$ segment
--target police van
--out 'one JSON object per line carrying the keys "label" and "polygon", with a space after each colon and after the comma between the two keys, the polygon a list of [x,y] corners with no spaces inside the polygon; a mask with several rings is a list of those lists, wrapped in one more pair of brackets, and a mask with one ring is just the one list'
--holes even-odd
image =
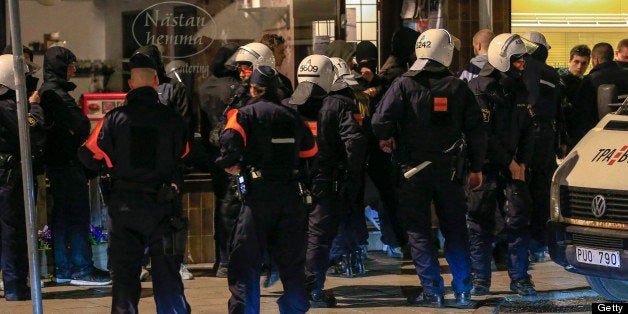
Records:
{"label": "police van", "polygon": [[563,161],[554,174],[551,189],[550,219],[548,223],[550,239],[549,244],[549,252],[553,261],[565,267],[568,271],[584,275],[592,289],[608,300],[628,300],[628,102],[624,101],[616,112],[608,114],[580,141]]}

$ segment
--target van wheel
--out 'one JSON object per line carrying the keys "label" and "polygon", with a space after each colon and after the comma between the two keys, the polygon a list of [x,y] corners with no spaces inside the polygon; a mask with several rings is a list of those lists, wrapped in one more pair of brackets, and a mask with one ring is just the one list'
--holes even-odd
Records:
{"label": "van wheel", "polygon": [[589,284],[593,290],[601,296],[610,301],[624,301],[624,302],[628,300],[628,281],[622,280],[616,280],[612,279],[589,276],[585,276]]}

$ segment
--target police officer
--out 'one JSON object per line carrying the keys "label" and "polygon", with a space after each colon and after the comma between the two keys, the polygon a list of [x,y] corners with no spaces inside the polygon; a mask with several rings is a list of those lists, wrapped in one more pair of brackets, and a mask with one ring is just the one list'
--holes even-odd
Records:
{"label": "police officer", "polygon": [[524,57],[525,67],[522,77],[528,91],[528,103],[532,104],[535,114],[534,143],[534,154],[530,166],[530,192],[533,203],[530,219],[530,232],[531,236],[530,251],[530,259],[534,262],[545,262],[545,255],[547,250],[545,226],[549,218],[550,204],[550,187],[553,174],[557,167],[556,154],[560,149],[559,139],[564,139],[564,117],[561,105],[560,77],[555,69],[545,63],[547,58],[550,47],[543,34],[534,31],[524,33],[522,37],[536,45],[536,49],[529,55]]}
{"label": "police officer", "polygon": [[[310,304],[314,307],[334,307],[336,301],[331,291],[323,292],[326,272],[329,267],[329,256],[331,243],[338,231],[339,222],[345,211],[344,197],[351,201],[346,202],[349,208],[354,207],[357,192],[362,176],[366,142],[358,124],[353,115],[355,104],[351,97],[352,92],[343,77],[349,69],[343,59],[335,58],[336,65],[327,57],[322,55],[310,55],[301,62],[298,68],[297,77],[299,84],[289,103],[298,106],[298,110],[316,133],[316,140],[319,151],[312,164],[311,171],[311,190],[315,200],[315,206],[309,215],[308,240],[306,270],[308,289],[310,296]],[[337,74],[334,82],[334,67]],[[346,191],[350,186],[354,191]]]}
{"label": "police officer", "polygon": [[[159,80],[159,84],[157,90],[160,102],[165,105],[171,108],[183,117],[188,131],[187,137],[188,141],[193,141],[194,126],[191,124],[193,112],[189,105],[189,98],[185,84],[178,80],[174,80],[166,75],[165,67],[163,63],[161,54],[155,45],[146,45],[137,49],[133,54],[142,54],[150,57],[152,62],[157,65],[157,71]],[[180,273],[183,280],[189,280],[193,279],[193,274],[187,268],[183,262],[180,268]],[[145,267],[148,262],[148,258],[146,258],[144,264],[141,275],[141,279],[145,280],[149,274]],[[195,146],[192,146],[191,149],[193,153],[188,155],[188,157],[197,155]]]}
{"label": "police officer", "polygon": [[247,84],[255,66],[268,66],[274,68],[275,66],[275,60],[272,50],[267,46],[258,42],[253,42],[238,48],[236,52],[232,55],[230,59],[225,62],[225,66],[237,69],[241,80],[243,84],[238,88],[228,107],[236,109],[245,105],[250,97],[250,86]]}
{"label": "police officer", "polygon": [[[238,70],[241,81],[241,85],[237,88],[235,92],[231,97],[224,112],[222,121],[227,122],[228,114],[231,110],[240,108],[247,105],[251,98],[249,80],[254,67],[265,66],[275,69],[275,61],[273,52],[267,45],[257,42],[253,42],[238,48],[237,50],[225,64],[226,68],[233,68]],[[235,217],[239,213],[242,200],[236,197],[237,193],[233,188],[237,186],[237,182],[233,181],[233,176],[232,180],[220,210],[226,218],[223,220],[225,229],[229,230],[233,229],[233,220],[229,217]],[[268,254],[266,254],[264,271],[266,278],[263,283],[264,287],[268,287],[275,283],[279,280],[279,274],[277,270],[271,268]],[[282,92],[275,93],[279,99]],[[222,274],[217,271],[217,275],[224,275],[224,267]],[[221,129],[224,129],[224,125],[219,125]],[[276,84],[275,88],[280,88]],[[227,265],[229,261],[225,261]]]}
{"label": "police officer", "polygon": [[281,313],[305,313],[309,308],[305,286],[305,250],[307,213],[301,202],[298,182],[300,158],[310,158],[316,154],[317,147],[311,133],[295,111],[279,103],[276,92],[276,75],[273,67],[259,66],[251,76],[251,100],[247,106],[242,107],[231,113],[224,132],[220,137],[221,155],[216,161],[227,172],[239,178],[238,182],[244,201],[234,230],[228,274],[229,288],[232,294],[229,303],[229,313],[260,313],[260,273],[265,251],[269,251],[280,272],[284,292],[277,302]]}
{"label": "police officer", "polygon": [[185,248],[186,222],[181,219],[182,209],[179,189],[182,185],[182,159],[189,150],[186,141],[186,130],[183,118],[172,109],[160,103],[157,91],[159,83],[157,72],[158,67],[146,54],[138,53],[130,58],[131,77],[129,84],[132,90],[126,95],[126,105],[108,112],[79,151],[80,160],[90,169],[97,169],[103,161],[111,173],[112,187],[109,205],[110,226],[108,255],[113,282],[112,295],[112,313],[137,313],[141,289],[140,278],[141,265],[144,248],[148,246],[152,264],[153,291],[158,313],[190,313],[190,307],[185,298],[179,270]]}
{"label": "police officer", "polygon": [[[333,240],[329,254],[329,262],[334,265],[335,273],[344,275],[349,278],[366,273],[365,260],[366,253],[362,244],[364,236],[365,221],[364,216],[364,180],[366,149],[366,137],[356,134],[349,135],[341,133],[341,137],[346,145],[351,145],[347,155],[347,166],[343,166],[347,173],[344,188],[341,192],[343,206],[346,210],[338,215],[339,219],[338,233]],[[346,104],[345,108],[349,109],[351,114],[364,135],[363,122],[364,118],[355,101],[355,93],[353,89],[359,84],[344,59],[336,57],[330,58],[334,66],[334,82],[325,101],[339,99]],[[341,125],[347,126],[355,126],[355,122],[345,118],[345,121],[341,121]],[[361,141],[365,143],[360,146]],[[364,140],[360,140],[362,136]]]}
{"label": "police officer", "polygon": [[[466,307],[471,306],[470,295],[472,280],[467,235],[464,231],[466,207],[463,185],[467,181],[472,189],[480,188],[482,181],[481,167],[485,152],[486,136],[482,127],[481,112],[470,91],[463,81],[453,76],[448,69],[452,59],[454,46],[451,35],[445,29],[430,29],[421,34],[416,43],[417,60],[406,74],[396,80],[383,97],[372,120],[373,132],[379,140],[382,150],[393,153],[403,173],[399,203],[401,220],[405,222],[413,261],[423,287],[422,296],[408,298],[409,303],[418,306],[443,307],[444,282],[439,269],[437,249],[432,238],[430,202],[434,201],[441,229],[446,241],[445,254],[453,275],[452,285],[456,300],[454,306]],[[463,135],[469,143],[470,163],[470,173],[467,179],[459,167],[457,158],[465,158],[461,153]]]}
{"label": "police officer", "polygon": [[[27,286],[28,266],[28,258],[26,249],[26,228],[24,210],[24,198],[20,162],[20,145],[18,135],[18,124],[13,55],[8,54],[0,55],[0,214],[0,268],[3,274],[4,298],[8,301],[14,301],[31,300],[30,290]],[[35,153],[40,150],[44,140],[43,121],[44,115],[39,103],[38,92],[33,92],[28,101],[28,118],[31,146],[31,152]],[[32,68],[27,65],[25,69]]]}
{"label": "police officer", "polygon": [[519,35],[506,33],[496,36],[491,42],[488,49],[488,62],[476,78],[469,81],[469,86],[476,96],[477,101],[481,108],[483,120],[489,139],[486,157],[482,170],[484,175],[483,187],[470,193],[470,201],[468,219],[472,266],[474,275],[472,295],[488,295],[491,282],[491,266],[493,234],[495,227],[495,210],[499,210],[505,221],[504,232],[507,238],[508,252],[508,273],[511,279],[510,289],[521,295],[532,295],[536,293],[528,271],[529,222],[528,218],[531,202],[526,182],[526,166],[531,162],[534,139],[532,119],[533,113],[532,105],[528,104],[528,94],[521,78],[525,62],[523,58],[527,52],[526,47]]}
{"label": "police officer", "polygon": [[76,71],[76,56],[67,48],[55,46],[46,50],[44,57],[44,82],[40,88],[41,104],[46,116],[46,141],[44,155],[47,176],[50,181],[50,188],[53,199],[53,206],[51,214],[55,262],[55,282],[60,283],[69,283],[73,285],[107,285],[111,283],[108,273],[98,271],[93,267],[91,247],[89,243],[90,208],[87,175],[76,154],[77,150],[90,134],[90,121],[69,92],[77,87],[70,80]]}

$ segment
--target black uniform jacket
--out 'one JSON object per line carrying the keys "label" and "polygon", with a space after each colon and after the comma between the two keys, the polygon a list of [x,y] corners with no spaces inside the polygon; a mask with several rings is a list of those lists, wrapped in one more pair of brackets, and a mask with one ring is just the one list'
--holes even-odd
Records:
{"label": "black uniform jacket", "polygon": [[452,146],[464,133],[469,144],[470,162],[470,171],[479,172],[482,167],[486,150],[486,135],[482,125],[482,116],[479,108],[470,90],[463,81],[453,76],[444,66],[437,71],[408,72],[394,81],[382,99],[372,119],[372,126],[374,134],[379,140],[386,140],[395,137],[397,144],[397,148],[394,154],[397,161],[403,163],[414,163],[427,160],[434,161],[444,158],[443,152]]}
{"label": "black uniform jacket", "polygon": [[126,104],[107,113],[104,118],[93,131],[86,142],[79,150],[79,158],[90,169],[98,169],[100,161],[104,161],[109,169],[111,174],[114,188],[117,181],[141,184],[148,188],[157,187],[164,183],[173,181],[178,184],[182,183],[177,173],[183,158],[190,151],[186,139],[186,130],[183,118],[171,108],[160,103],[156,90],[150,87],[140,87],[129,92],[126,97]]}
{"label": "black uniform jacket", "polygon": [[355,103],[351,97],[351,89],[343,89],[343,90],[330,94],[321,101],[310,98],[306,103],[298,107],[299,112],[304,116],[309,123],[316,122],[316,141],[319,149],[312,168],[312,179],[332,179],[334,170],[343,169],[348,170],[350,174],[357,175],[361,172],[366,152],[366,139],[355,116]]}
{"label": "black uniform jacket", "polygon": [[487,63],[479,76],[469,81],[469,87],[474,94],[481,109],[484,123],[488,136],[488,148],[486,156],[489,163],[507,167],[513,159],[518,163],[529,164],[532,158],[534,141],[533,128],[533,120],[534,112],[532,105],[528,103],[528,94],[524,83],[520,80],[511,80]]}
{"label": "black uniform jacket", "polygon": [[[0,96],[0,153],[10,154],[19,159],[20,155],[20,147],[17,112],[16,95],[15,91],[11,90]],[[29,109],[27,122],[29,127],[31,147],[32,153],[35,153],[42,144],[45,136],[43,128],[44,116],[41,107],[36,103],[28,103],[28,109]]]}
{"label": "black uniform jacket", "polygon": [[255,97],[247,105],[237,109],[232,109],[228,114],[228,120],[224,131],[220,137],[221,151],[221,156],[217,158],[216,163],[223,168],[227,168],[239,164],[243,166],[251,166],[263,171],[272,172],[299,169],[300,158],[312,158],[317,152],[317,147],[311,132],[296,111],[286,106]]}

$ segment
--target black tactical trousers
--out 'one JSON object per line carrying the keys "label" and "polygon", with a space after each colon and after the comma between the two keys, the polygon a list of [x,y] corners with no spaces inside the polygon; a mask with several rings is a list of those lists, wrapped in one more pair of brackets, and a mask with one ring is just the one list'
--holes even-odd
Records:
{"label": "black tactical trousers", "polygon": [[113,189],[109,209],[111,228],[109,234],[110,239],[108,251],[111,275],[113,283],[112,292],[112,313],[137,313],[141,290],[140,275],[145,246],[149,248],[149,254],[151,258],[152,270],[153,291],[158,313],[190,313],[191,309],[184,295],[184,288],[179,272],[183,255],[164,254],[163,241],[165,230],[162,222],[172,208],[156,203],[156,195],[132,191],[117,191]]}
{"label": "black tactical trousers", "polygon": [[229,313],[260,313],[260,274],[264,256],[267,251],[278,269],[283,287],[283,294],[277,301],[280,313],[306,313],[309,308],[305,284],[305,261],[307,222],[307,213],[301,202],[296,181],[268,181],[260,179],[246,185],[248,190],[237,221],[234,232],[228,272],[228,284],[232,295],[229,301]]}
{"label": "black tactical trousers", "polygon": [[472,268],[477,278],[491,279],[491,263],[493,248],[495,225],[495,211],[499,211],[504,218],[504,229],[508,250],[508,272],[511,279],[516,280],[529,277],[528,270],[529,265],[528,252],[530,238],[528,217],[531,204],[527,184],[523,181],[511,179],[510,171],[506,168],[501,170],[484,171],[483,185],[479,190],[470,192],[468,196],[469,202],[468,222]]}
{"label": "black tactical trousers", "polygon": [[22,183],[19,168],[10,171],[4,168],[0,168],[0,262],[3,278],[5,299],[8,295],[13,294],[21,298],[29,293],[29,289],[26,284],[29,266],[26,245],[26,231],[24,205],[24,197]]}

